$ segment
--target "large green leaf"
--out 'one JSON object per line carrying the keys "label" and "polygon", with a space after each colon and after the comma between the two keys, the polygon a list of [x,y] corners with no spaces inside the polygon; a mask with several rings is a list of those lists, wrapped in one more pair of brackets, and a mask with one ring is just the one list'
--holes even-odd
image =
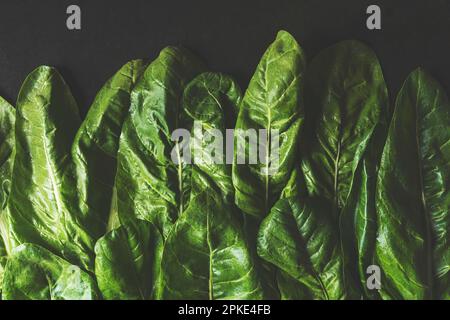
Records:
{"label": "large green leaf", "polygon": [[186,121],[186,116],[182,106],[182,99],[183,91],[188,82],[203,69],[201,62],[184,48],[168,47],[161,51],[160,55],[149,65],[133,90],[131,96],[130,116],[125,122],[121,136],[118,157],[118,166],[116,180],[118,207],[120,220],[124,223],[134,218],[150,221],[166,236],[173,222],[187,205],[190,191],[190,167],[180,161],[176,165],[171,158],[171,150],[180,151],[180,143],[171,140],[171,135],[174,130],[180,128],[190,129],[192,121]]}
{"label": "large green leaf", "polygon": [[450,205],[449,183],[450,179],[450,105],[448,99],[440,85],[422,70],[418,69],[409,75],[397,97],[395,110],[384,149],[377,183],[376,200],[378,231],[375,262],[380,266],[383,273],[380,295],[385,299],[450,299],[450,249],[449,245]]}
{"label": "large green leaf", "polygon": [[209,191],[203,191],[195,194],[186,210],[180,217],[169,236],[165,245],[162,266],[163,281],[161,299],[262,299],[264,295],[258,275],[241,227],[230,209],[217,193]]}
{"label": "large green leaf", "polygon": [[16,150],[11,191],[9,200],[11,236],[17,244],[26,243],[36,243],[64,257],[71,262],[89,268],[92,258],[88,253],[93,246],[92,239],[81,226],[77,218],[78,211],[75,179],[72,168],[70,149],[77,130],[80,124],[80,120],[76,103],[68,87],[60,75],[55,69],[43,66],[36,69],[28,76],[21,88],[17,103],[16,124],[15,128]]}
{"label": "large green leaf", "polygon": [[388,101],[386,86],[383,77],[381,68],[373,51],[358,41],[344,41],[324,50],[314,58],[308,70],[305,93],[307,125],[308,129],[302,140],[302,167],[309,195],[323,197],[331,200],[334,204],[334,210],[337,215],[344,206],[350,191],[355,171],[378,121],[381,110],[386,110]]}
{"label": "large green leaf", "polygon": [[75,169],[80,217],[83,227],[93,239],[97,239],[104,234],[107,228],[113,192],[113,188],[117,164],[117,154],[122,127],[128,113],[130,105],[130,95],[133,88],[143,71],[145,66],[142,60],[134,60],[127,63],[110,79],[106,83],[98,93],[86,117],[77,133],[71,150]]}
{"label": "large green leaf", "polygon": [[11,251],[11,242],[9,234],[8,211],[7,202],[10,192],[13,163],[15,152],[14,136],[15,110],[10,104],[0,97],[0,290],[1,292],[3,271],[8,253]]}
{"label": "large green leaf", "polygon": [[149,222],[141,220],[136,220],[133,223],[121,226],[117,229],[111,231],[98,240],[95,249],[96,256],[95,265],[95,273],[99,287],[104,299],[149,299],[154,297],[159,271],[159,261],[156,256],[157,249],[162,242],[162,238],[158,230],[152,226]]}
{"label": "large green leaf", "polygon": [[15,248],[6,265],[3,287],[2,298],[6,300],[30,300],[90,300],[99,298],[97,291],[95,282],[90,275],[78,267],[69,263],[65,260],[53,254],[49,251],[37,245],[31,244],[24,244]]}
{"label": "large green leaf", "polygon": [[340,250],[339,235],[336,231],[337,219],[333,216],[332,205],[325,199],[309,198],[301,201],[297,198],[280,199],[261,224],[258,236],[258,253],[262,258],[271,263],[291,277],[292,282],[298,281],[302,286],[289,283],[283,275],[284,283],[281,283],[281,291],[284,297],[287,291],[295,290],[295,299],[298,295],[315,299],[340,299],[347,298],[343,268],[343,262]]}
{"label": "large green leaf", "polygon": [[[285,31],[280,31],[276,39],[269,47],[263,56],[251,80],[242,102],[236,124],[235,141],[235,159],[233,165],[233,181],[236,191],[236,205],[246,213],[261,219],[268,213],[271,207],[280,196],[289,179],[294,165],[299,132],[303,119],[303,106],[302,89],[305,60],[303,52],[293,37]],[[264,159],[257,159],[256,164],[249,163],[249,156],[258,154],[257,146],[245,138],[243,132],[249,133],[254,129],[256,134],[266,134],[261,140],[265,143],[259,143],[259,155]],[[246,164],[238,164],[238,152],[245,157]],[[276,132],[278,129],[279,143],[278,151],[275,146]],[[240,151],[239,145],[243,140],[244,152]],[[259,132],[260,128],[267,131]]]}
{"label": "large green leaf", "polygon": [[[373,51],[361,43],[354,41],[345,41],[324,50],[315,57],[308,68],[305,90],[305,97],[307,126],[300,142],[302,158],[301,165],[306,186],[309,196],[328,199],[332,204],[332,211],[339,224],[335,225],[343,266],[340,271],[344,273],[338,280],[346,282],[338,284],[347,292],[342,297],[358,298],[360,289],[358,265],[367,261],[366,250],[373,249],[375,226],[371,222],[375,219],[364,215],[373,213],[373,202],[374,178],[377,161],[376,152],[369,150],[376,148],[375,142],[379,144],[382,137],[372,138],[382,116],[386,116],[388,101],[387,90],[380,65]],[[366,173],[371,175],[370,182],[364,177]],[[367,241],[373,244],[371,249],[365,245]],[[364,163],[360,163],[365,154],[367,159]],[[352,189],[351,202],[347,203]],[[345,207],[344,214],[340,215]],[[374,140],[369,147],[369,142]]]}

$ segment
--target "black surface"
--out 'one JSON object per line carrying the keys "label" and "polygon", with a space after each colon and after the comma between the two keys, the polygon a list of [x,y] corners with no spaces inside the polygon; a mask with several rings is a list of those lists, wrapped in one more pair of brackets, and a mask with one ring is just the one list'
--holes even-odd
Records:
{"label": "black surface", "polygon": [[[214,71],[221,71],[233,75],[245,89],[262,53],[280,29],[286,29],[294,35],[311,58],[320,50],[340,40],[351,39],[362,40],[373,48],[381,61],[392,98],[409,72],[419,65],[428,69],[450,92],[450,0],[387,0],[383,1],[349,0],[280,0],[266,1],[232,0],[222,1],[204,0],[174,1],[124,0],[120,1],[92,0],[0,0],[0,94],[14,103],[22,81],[28,73],[41,63],[56,66],[70,85],[80,105],[80,109],[85,113],[95,94],[107,79],[124,63],[133,58],[154,58],[163,47],[170,44],[183,44],[203,57]],[[370,31],[366,29],[366,9],[369,4],[378,4],[382,10],[382,31]],[[69,31],[66,27],[66,9],[69,4],[79,4],[82,11],[82,31]]]}

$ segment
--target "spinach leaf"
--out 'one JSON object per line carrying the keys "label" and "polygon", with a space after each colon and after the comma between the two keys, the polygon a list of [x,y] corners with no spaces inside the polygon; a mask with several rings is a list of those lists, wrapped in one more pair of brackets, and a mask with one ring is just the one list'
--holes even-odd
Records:
{"label": "spinach leaf", "polygon": [[354,41],[344,41],[324,50],[313,59],[308,70],[305,95],[308,129],[302,140],[302,167],[309,195],[327,198],[334,203],[334,211],[337,217],[345,204],[350,190],[355,172],[369,141],[373,131],[379,120],[381,110],[386,109],[387,101],[387,91],[380,66],[374,52],[360,42]]}
{"label": "spinach leaf", "polygon": [[75,137],[71,152],[74,165],[81,223],[84,229],[94,240],[104,235],[110,217],[112,197],[117,164],[117,154],[119,146],[119,140],[122,127],[129,110],[131,91],[145,68],[143,60],[133,60],[123,65],[112,78],[108,80],[97,95],[85,119],[81,125]]}
{"label": "spinach leaf", "polygon": [[93,245],[89,236],[82,227],[77,217],[76,187],[70,154],[70,148],[81,121],[80,120],[76,103],[68,87],[60,75],[55,69],[43,66],[36,69],[29,75],[22,86],[18,97],[15,129],[16,151],[10,197],[8,203],[10,211],[9,220],[11,236],[17,244],[26,243],[38,244],[65,258],[69,261],[89,269],[91,262],[89,250]]}
{"label": "spinach leaf", "polygon": [[[278,201],[269,214],[262,222],[258,236],[258,254],[264,259],[283,271],[279,284],[283,298],[308,297],[314,299],[342,299],[347,297],[345,292],[343,266],[343,262],[340,251],[339,235],[335,230],[337,220],[333,213],[331,203],[325,199],[309,198],[301,201],[297,198],[286,198]],[[296,295],[293,297],[286,297],[286,293]],[[301,283],[296,285],[295,280]]]}
{"label": "spinach leaf", "polygon": [[135,219],[141,219],[151,222],[166,236],[175,220],[188,204],[190,188],[190,168],[181,161],[176,165],[171,159],[171,151],[176,150],[180,155],[180,143],[172,141],[171,135],[174,130],[180,128],[190,129],[191,122],[187,121],[182,106],[182,95],[185,87],[191,79],[203,70],[202,63],[184,48],[168,47],[161,51],[160,55],[148,66],[132,92],[130,114],[124,124],[121,136],[118,157],[118,166],[116,178],[117,198],[119,217],[122,223]]}
{"label": "spinach leaf", "polygon": [[69,263],[65,260],[53,254],[49,251],[35,244],[22,244],[14,249],[6,265],[5,275],[3,285],[2,298],[6,300],[37,300],[90,300],[99,298],[97,291],[95,282],[90,275],[78,267]]}
{"label": "spinach leaf", "polygon": [[[303,119],[303,109],[302,88],[305,60],[303,52],[293,37],[285,31],[280,31],[276,39],[269,47],[263,56],[252,78],[242,101],[236,125],[235,140],[236,146],[233,167],[233,182],[235,189],[235,201],[239,208],[245,213],[261,219],[268,213],[271,207],[280,196],[289,179],[294,166],[299,132]],[[257,154],[256,143],[253,143],[237,130],[254,130],[257,135],[259,129],[265,129],[266,136],[262,139],[265,143],[259,145],[263,159],[249,164],[249,156]],[[279,136],[278,161],[276,161],[277,153],[269,149],[276,149],[272,141],[277,138],[274,130],[278,130]],[[239,164],[238,152],[245,156],[246,164]],[[243,150],[239,151],[239,145],[243,145]]]}
{"label": "spinach leaf", "polygon": [[14,136],[15,114],[15,109],[7,101],[0,97],[0,179],[1,183],[0,188],[0,212],[7,207],[7,200],[10,192],[12,172],[15,152]]}
{"label": "spinach leaf", "polygon": [[[359,298],[360,285],[358,264],[365,264],[371,255],[365,255],[371,247],[360,247],[372,242],[372,253],[375,227],[373,223],[365,224],[375,219],[364,215],[374,214],[372,209],[374,200],[370,193],[373,192],[375,170],[377,162],[375,143],[382,141],[382,132],[373,138],[375,130],[380,131],[380,118],[384,119],[387,110],[388,100],[387,90],[379,63],[374,53],[363,44],[355,41],[344,41],[323,51],[313,59],[307,73],[305,94],[307,127],[301,143],[302,159],[301,163],[308,196],[326,198],[333,204],[332,211],[337,221],[337,229],[343,266],[341,270],[344,274],[339,279],[346,282],[339,285],[347,292],[342,297]],[[370,180],[365,174],[370,174]],[[366,154],[366,159],[361,163]]]}
{"label": "spinach leaf", "polygon": [[180,217],[169,236],[165,245],[162,263],[163,284],[161,298],[166,299],[262,299],[264,296],[257,272],[242,230],[230,209],[218,194],[208,191],[196,193],[191,200],[188,208]]}
{"label": "spinach leaf", "polygon": [[15,109],[6,101],[0,97],[0,292],[2,287],[2,281],[4,269],[6,262],[7,256],[11,251],[11,242],[9,234],[8,211],[7,201],[10,193],[11,182],[13,163],[15,152],[14,137]]}
{"label": "spinach leaf", "polygon": [[158,273],[160,269],[158,265],[159,261],[156,256],[156,249],[162,240],[162,237],[158,230],[149,222],[141,220],[137,220],[129,224],[123,225],[116,229],[111,231],[97,241],[95,248],[96,257],[95,264],[95,272],[99,288],[104,299],[135,299],[149,299],[154,297],[155,291],[159,277]]}
{"label": "spinach leaf", "polygon": [[397,97],[395,109],[388,136],[383,152],[376,190],[376,201],[378,232],[376,244],[376,261],[383,273],[380,293],[383,299],[450,299],[450,293],[449,251],[450,197],[448,183],[450,179],[450,105],[448,99],[440,85],[423,70],[417,69],[409,75]]}

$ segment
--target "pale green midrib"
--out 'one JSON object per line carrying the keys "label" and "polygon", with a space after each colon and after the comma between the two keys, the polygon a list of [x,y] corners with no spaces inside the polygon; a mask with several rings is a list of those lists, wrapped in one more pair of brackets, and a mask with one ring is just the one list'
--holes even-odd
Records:
{"label": "pale green midrib", "polygon": [[207,241],[209,253],[209,273],[208,284],[209,300],[213,300],[214,298],[213,285],[213,251],[211,241],[210,219],[210,211],[208,208],[206,217],[207,231]]}
{"label": "pale green midrib", "polygon": [[[334,199],[333,199],[336,212],[337,213],[338,213],[339,203],[338,187],[339,179],[339,165],[341,153],[341,133],[339,132],[338,142],[337,147],[337,152],[335,161],[334,166],[335,166],[334,171]],[[338,131],[341,131],[341,127],[340,130]]]}
{"label": "pale green midrib", "polygon": [[271,133],[271,111],[269,107],[268,114],[268,128],[266,134],[266,155],[265,153],[266,158],[265,161],[266,161],[265,188],[265,210],[264,214],[267,214],[270,209],[269,206],[269,164],[270,156],[269,151],[270,153]]}
{"label": "pale green midrib", "polygon": [[339,248],[342,259],[342,263],[343,263],[341,275],[342,275],[344,292],[345,292],[346,296],[348,292],[346,272],[347,273],[346,263],[344,251],[344,245],[342,240],[342,236],[341,223],[339,222],[341,218],[341,213],[339,207],[339,163],[341,158],[342,140],[341,142],[342,136],[343,125],[341,122],[339,125],[337,152],[335,161],[334,176],[334,201],[333,199],[334,204],[333,213],[339,223],[338,224],[338,230]]}
{"label": "pale green midrib", "polygon": [[[180,201],[178,209],[178,218],[183,212],[184,208],[183,201],[184,201],[183,196],[183,190],[182,161],[180,151],[179,141],[177,140],[175,143],[176,153],[178,160],[177,170],[178,180],[178,189],[179,193]],[[180,112],[181,107],[179,102],[177,105],[178,110],[175,111],[177,111],[175,121],[175,129],[178,129]]]}

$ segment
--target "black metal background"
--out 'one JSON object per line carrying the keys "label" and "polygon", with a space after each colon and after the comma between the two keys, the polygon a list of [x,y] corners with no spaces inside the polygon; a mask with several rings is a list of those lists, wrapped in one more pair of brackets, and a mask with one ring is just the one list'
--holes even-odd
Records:
{"label": "black metal background", "polygon": [[[305,50],[309,59],[320,50],[340,40],[351,39],[362,40],[373,48],[381,61],[392,99],[409,72],[419,65],[428,69],[450,92],[450,0],[386,0],[382,1],[350,0],[275,0],[271,1],[253,0],[229,0],[225,1],[203,0],[165,1],[134,0],[110,1],[104,0],[0,0],[0,94],[11,102],[15,101],[21,84],[27,74],[40,64],[52,65],[58,68],[71,87],[84,115],[96,93],[107,79],[124,63],[133,58],[153,59],[164,46],[171,44],[183,44],[204,58],[212,69],[233,75],[245,88],[262,54],[279,29],[286,29],[294,35]],[[70,31],[66,29],[66,7],[71,4],[79,4],[82,11],[82,31]],[[370,31],[366,29],[366,9],[369,4],[378,4],[382,10],[382,31]]]}

